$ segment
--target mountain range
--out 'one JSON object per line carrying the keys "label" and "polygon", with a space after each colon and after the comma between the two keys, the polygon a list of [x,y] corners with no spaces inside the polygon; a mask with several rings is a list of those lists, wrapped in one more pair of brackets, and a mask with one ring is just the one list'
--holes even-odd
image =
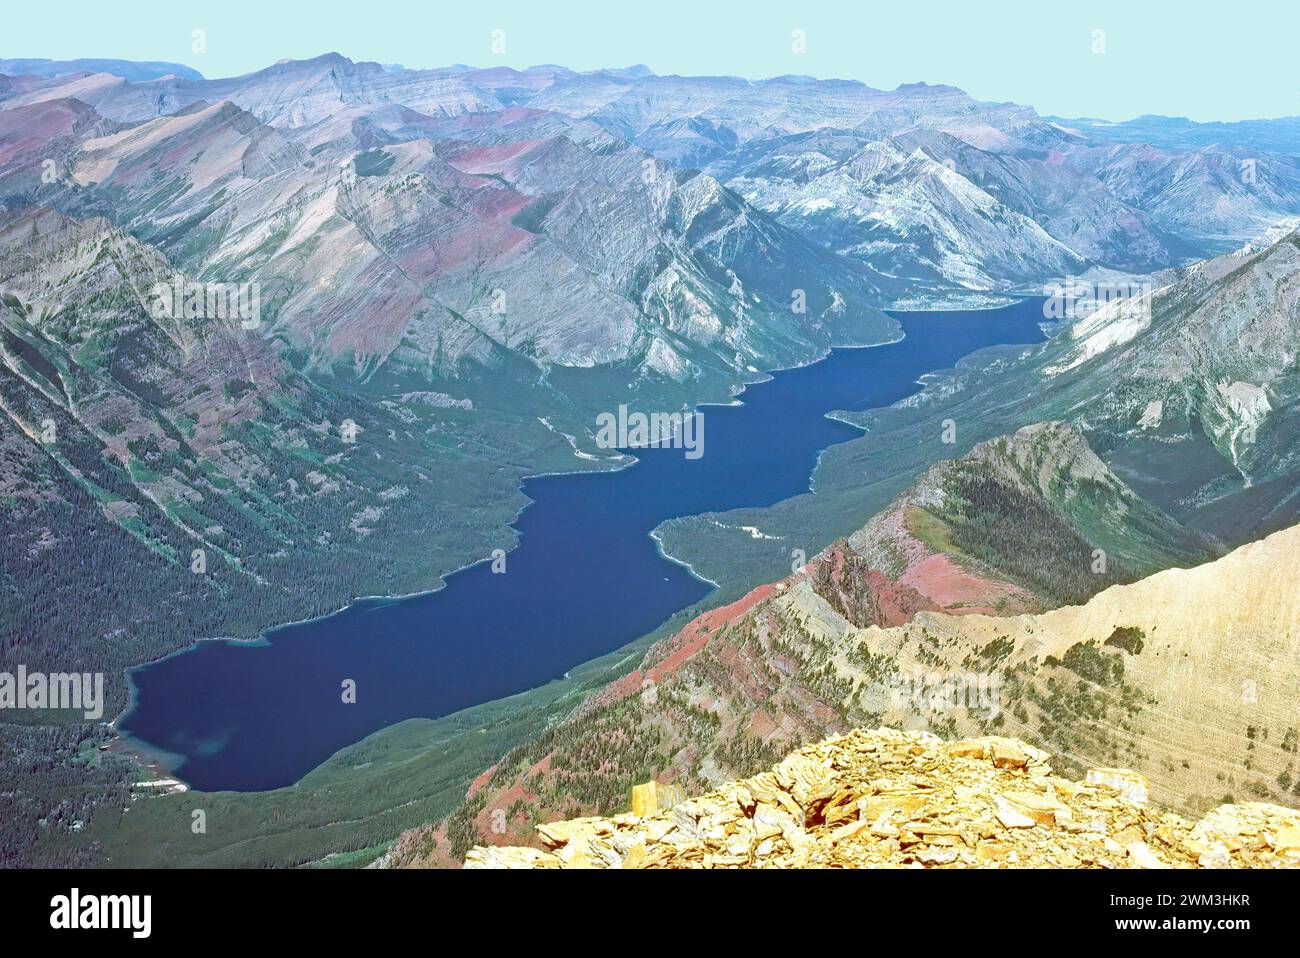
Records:
{"label": "mountain range", "polygon": [[[0,60],[0,489],[4,657],[37,668],[69,662],[105,674],[109,715],[129,702],[124,670],[213,635],[253,638],[272,625],[328,613],[358,597],[433,589],[443,574],[510,546],[524,476],[621,465],[595,442],[594,417],[619,401],[673,411],[726,400],[771,370],[815,362],[833,347],[883,344],[901,335],[891,307],[988,305],[1079,283],[1143,288],[1141,297],[1056,323],[1041,346],[989,349],[891,409],[836,414],[867,433],[825,451],[809,494],[766,508],[669,520],[655,534],[666,552],[718,584],[717,607],[631,654],[572,701],[561,696],[502,733],[496,763],[469,791],[440,780],[438,821],[402,844],[449,863],[490,833],[485,815],[506,803],[510,840],[530,833],[519,796],[538,796],[532,815],[614,810],[632,783],[665,772],[700,788],[771,765],[790,748],[892,713],[850,692],[883,675],[884,661],[1004,667],[1029,736],[1068,752],[1133,759],[1167,795],[1194,804],[1213,793],[1207,763],[1180,772],[1154,705],[1172,697],[1142,657],[1081,612],[1051,648],[1026,638],[1060,607],[1086,610],[1184,567],[1213,568],[1300,521],[1296,361],[1300,186],[1295,119],[1212,126],[1148,116],[1124,125],[1043,117],[1024,105],[979,102],[954,87],[909,84],[887,92],[840,80],[658,76],[643,68],[578,73],[561,67],[409,70],[328,55],[216,80],[168,63]],[[0,727],[24,784],[1,794],[0,862],[101,860],[96,810],[127,808],[138,767],[108,751],[110,729],[27,717]],[[1291,772],[1280,724],[1262,759],[1216,755],[1237,786],[1272,795]],[[252,290],[253,312],[209,315],[212,291]],[[405,792],[380,814],[386,842],[411,825]],[[1155,631],[1135,597],[1109,629]],[[457,776],[481,753],[460,740]],[[791,576],[791,543],[815,556]],[[1102,696],[1069,687],[1077,675],[1108,690]],[[315,856],[292,843],[276,862]]]}

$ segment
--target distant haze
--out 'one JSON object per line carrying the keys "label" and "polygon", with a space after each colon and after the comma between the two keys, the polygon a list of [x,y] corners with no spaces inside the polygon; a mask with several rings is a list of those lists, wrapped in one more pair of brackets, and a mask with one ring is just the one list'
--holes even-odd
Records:
{"label": "distant haze", "polygon": [[[1060,5],[1014,0],[987,5],[941,0],[924,3],[795,4],[768,0],[708,3],[663,0],[651,6],[616,6],[582,0],[552,6],[507,0],[486,4],[373,0],[361,6],[322,2],[298,6],[231,0],[196,12],[183,5],[141,0],[127,19],[109,6],[73,0],[54,18],[40,6],[14,5],[6,10],[3,57],[114,58],[182,63],[211,78],[247,73],[284,58],[308,58],[332,50],[353,58],[422,68],[462,63],[516,67],[555,62],[579,71],[644,63],[659,73],[722,74],[759,78],[791,73],[858,80],[883,90],[914,81],[957,85],[979,99],[1029,104],[1045,115],[1121,120],[1144,114],[1183,116],[1202,121],[1300,115],[1300,98],[1291,45],[1300,25],[1300,7],[1278,0],[1235,6],[1191,0],[1139,3],[1102,0]],[[794,52],[794,30],[803,30],[806,53]],[[193,31],[204,31],[205,52],[194,52]],[[504,31],[504,51],[492,49],[495,30]]]}

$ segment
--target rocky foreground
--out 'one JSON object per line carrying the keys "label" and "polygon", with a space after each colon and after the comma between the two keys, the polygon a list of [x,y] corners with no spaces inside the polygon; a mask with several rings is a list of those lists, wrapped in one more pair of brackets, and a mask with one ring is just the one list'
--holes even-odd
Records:
{"label": "rocky foreground", "polygon": [[769,771],[652,813],[555,822],[537,826],[544,848],[474,847],[464,862],[468,868],[621,868],[984,867],[1211,868],[1300,867],[1300,811],[1267,803],[1222,804],[1196,823],[1147,805],[1146,781],[1133,771],[1094,768],[1081,783],[1055,776],[1044,752],[1010,738],[992,737],[946,742],[929,733],[883,729],[856,731],[797,750]]}

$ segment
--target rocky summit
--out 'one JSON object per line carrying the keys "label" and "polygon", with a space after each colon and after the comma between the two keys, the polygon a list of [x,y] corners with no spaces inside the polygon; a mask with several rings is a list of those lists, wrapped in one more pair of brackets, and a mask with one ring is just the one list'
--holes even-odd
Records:
{"label": "rocky summit", "polygon": [[863,729],[799,749],[768,771],[650,814],[577,819],[538,825],[542,847],[474,847],[465,858],[467,868],[845,868],[902,867],[995,868],[1300,868],[1300,811],[1267,803],[1223,804],[1196,822],[1146,804],[1145,782],[1139,774],[1121,769],[1092,769],[1083,782],[1055,775],[1046,753],[1013,739],[993,736],[947,742],[930,733]]}

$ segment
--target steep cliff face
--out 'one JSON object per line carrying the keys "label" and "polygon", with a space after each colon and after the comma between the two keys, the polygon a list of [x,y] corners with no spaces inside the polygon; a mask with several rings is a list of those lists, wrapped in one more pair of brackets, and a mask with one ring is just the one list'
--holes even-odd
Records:
{"label": "steep cliff face", "polygon": [[1142,776],[1119,769],[1093,769],[1083,782],[1056,776],[1045,753],[1009,738],[988,737],[946,743],[932,734],[881,729],[861,730],[800,749],[768,771],[659,811],[539,824],[540,848],[480,846],[467,853],[466,868],[847,868],[906,867],[989,868],[1300,868],[1300,811],[1267,803],[1223,804],[1195,823],[1147,805]]}

